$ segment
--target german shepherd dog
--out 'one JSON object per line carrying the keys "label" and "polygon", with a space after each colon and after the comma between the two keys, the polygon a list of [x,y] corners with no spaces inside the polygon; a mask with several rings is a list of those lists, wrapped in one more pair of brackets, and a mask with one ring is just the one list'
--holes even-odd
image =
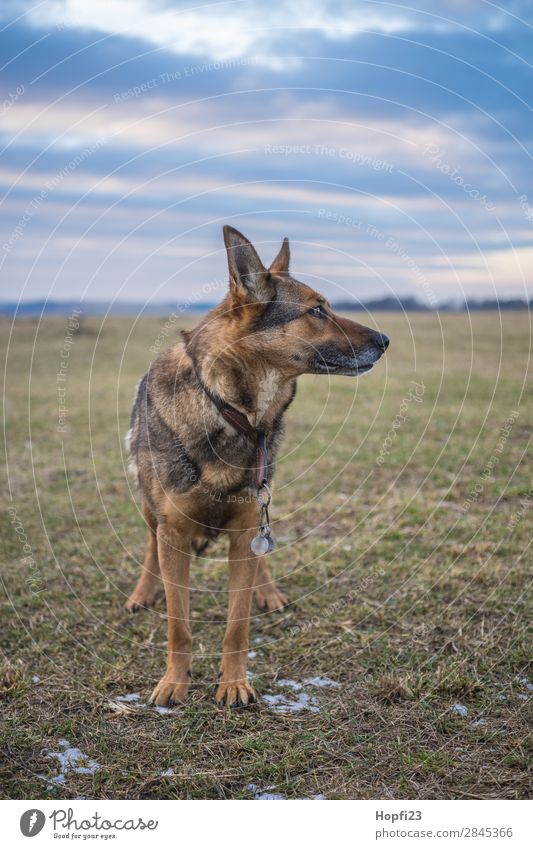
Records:
{"label": "german shepherd dog", "polygon": [[276,457],[283,431],[283,416],[295,397],[297,377],[306,374],[357,376],[369,371],[390,344],[387,336],[335,314],[324,297],[289,274],[289,244],[287,238],[267,270],[252,244],[238,231],[226,225],[223,232],[229,267],[229,290],[224,299],[191,331],[183,331],[183,339],[159,355],[139,384],[133,406],[128,440],[131,463],[141,491],[149,537],[141,576],[125,607],[132,613],[153,603],[156,576],[163,578],[167,606],[168,650],[166,671],[151,695],[151,702],[163,707],[183,701],[190,684],[192,639],[189,621],[189,564],[192,551],[203,551],[203,542],[223,532],[229,535],[229,607],[216,700],[220,706],[245,707],[256,700],[246,674],[251,604],[253,592],[260,609],[280,609],[287,603],[272,579],[265,556],[252,553],[251,542],[258,532],[258,488],[271,486]]}

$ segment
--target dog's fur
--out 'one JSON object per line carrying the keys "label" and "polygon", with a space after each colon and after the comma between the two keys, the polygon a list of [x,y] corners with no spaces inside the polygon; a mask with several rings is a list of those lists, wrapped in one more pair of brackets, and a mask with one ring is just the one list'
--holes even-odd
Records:
{"label": "dog's fur", "polygon": [[264,556],[253,556],[249,544],[258,531],[258,506],[255,496],[255,446],[220,413],[227,404],[246,416],[252,427],[265,432],[268,450],[267,478],[271,485],[285,412],[295,396],[297,376],[306,373],[356,375],[369,370],[385,351],[389,341],[384,335],[333,313],[324,297],[289,275],[289,246],[287,238],[268,270],[264,267],[251,243],[232,227],[223,228],[231,281],[226,298],[191,332],[183,332],[183,340],[159,355],[139,384],[133,406],[129,439],[130,460],[141,490],[149,539],[141,577],[126,606],[130,613],[153,603],[155,579],[161,574],[166,594],[168,623],[168,669],[150,697],[159,706],[183,701],[190,683],[192,638],[189,623],[189,562],[192,550],[202,550],[204,542],[223,532],[229,534],[229,608],[216,701],[221,705],[244,706],[255,700],[246,672],[251,601],[254,590],[258,606],[270,610],[282,608],[286,601],[273,582]]}

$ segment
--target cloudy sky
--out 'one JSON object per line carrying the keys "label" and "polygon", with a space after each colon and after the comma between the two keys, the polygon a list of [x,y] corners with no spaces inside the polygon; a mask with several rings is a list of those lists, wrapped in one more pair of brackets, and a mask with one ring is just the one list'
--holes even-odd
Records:
{"label": "cloudy sky", "polygon": [[4,0],[0,7],[0,62],[2,72],[0,187],[2,300],[48,298],[162,301],[218,300],[227,279],[220,227],[229,222],[250,237],[269,262],[285,234],[292,240],[293,272],[334,299],[413,295],[431,304],[450,298],[532,296],[533,222],[532,114],[533,3],[514,0],[501,5],[483,0],[411,0],[405,4],[359,0],[234,0],[204,3],[145,0],[50,0],[39,3]]}

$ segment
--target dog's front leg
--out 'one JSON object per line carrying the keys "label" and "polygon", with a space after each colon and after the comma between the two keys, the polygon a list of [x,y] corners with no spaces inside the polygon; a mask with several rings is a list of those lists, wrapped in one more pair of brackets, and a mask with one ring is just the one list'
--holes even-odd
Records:
{"label": "dog's front leg", "polygon": [[248,530],[236,529],[230,530],[229,573],[229,597],[227,626],[223,642],[223,651],[220,680],[216,695],[216,701],[221,706],[241,707],[255,702],[255,694],[247,679],[246,669],[249,644],[249,632],[251,603],[257,575],[257,558],[251,551],[250,546],[251,540],[257,531],[253,528]]}
{"label": "dog's front leg", "polygon": [[259,609],[270,611],[278,610],[282,610],[288,603],[286,598],[278,589],[273,579],[267,564],[267,556],[259,556],[258,560],[257,581],[255,591],[255,595],[256,603]]}
{"label": "dog's front leg", "polygon": [[188,690],[191,676],[191,660],[192,638],[189,622],[189,570],[191,546],[190,538],[163,522],[158,525],[157,532],[158,558],[166,596],[168,626],[168,641],[167,670],[150,697],[150,701],[159,706],[171,705],[183,700]]}

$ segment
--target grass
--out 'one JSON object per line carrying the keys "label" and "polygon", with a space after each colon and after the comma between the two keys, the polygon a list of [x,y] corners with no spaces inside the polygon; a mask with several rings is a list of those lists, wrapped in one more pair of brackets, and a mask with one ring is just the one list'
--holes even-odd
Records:
{"label": "grass", "polygon": [[[252,784],[292,798],[523,798],[532,795],[528,756],[529,596],[532,491],[530,487],[531,383],[527,375],[530,329],[527,313],[482,313],[471,315],[379,315],[379,326],[393,340],[385,361],[366,379],[305,377],[289,414],[272,513],[279,546],[270,563],[291,606],[279,615],[253,612],[250,667],[258,694],[299,695],[276,681],[325,675],[342,685],[333,689],[302,685],[320,710],[276,713],[264,702],[249,711],[223,712],[213,702],[226,605],[225,543],[221,539],[208,558],[193,563],[194,686],[185,706],[165,715],[115,698],[136,691],[143,702],[163,672],[166,636],[162,590],[154,609],[130,618],[121,608],[136,579],[144,547],[144,529],[122,448],[133,388],[147,366],[164,319],[83,319],[72,343],[65,373],[67,433],[58,432],[57,376],[67,327],[65,319],[29,320],[0,323],[6,351],[6,468],[2,536],[4,542],[1,695],[1,790],[3,798],[253,798]],[[98,766],[94,772],[66,771],[64,786],[49,783],[59,770],[55,753],[63,738]]]}

